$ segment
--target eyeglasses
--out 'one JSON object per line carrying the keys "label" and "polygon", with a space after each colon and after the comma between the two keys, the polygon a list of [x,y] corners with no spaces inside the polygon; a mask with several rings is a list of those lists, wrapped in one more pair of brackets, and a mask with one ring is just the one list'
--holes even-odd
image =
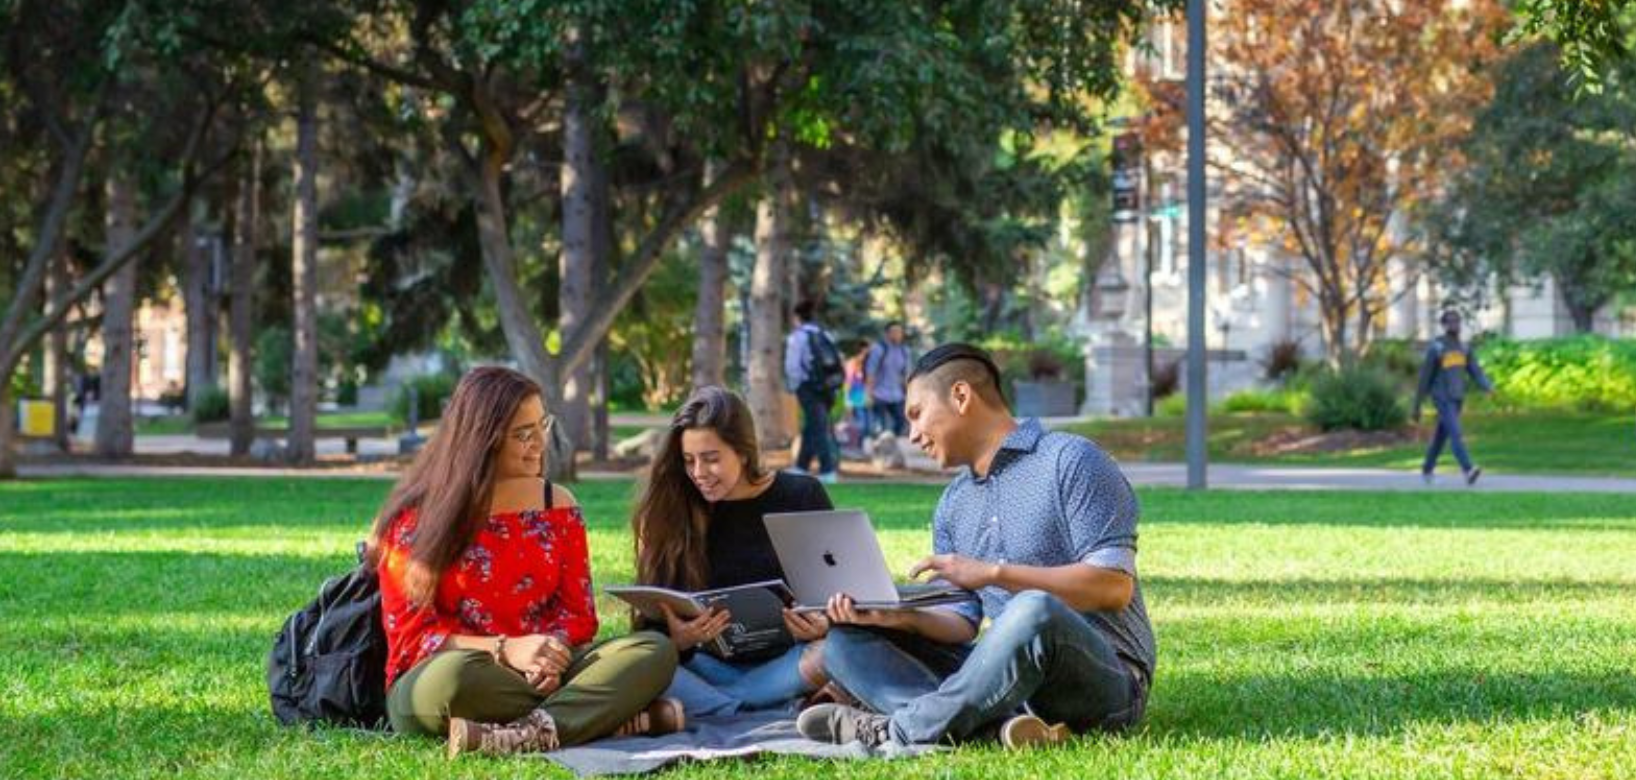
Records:
{"label": "eyeglasses", "polygon": [[513,440],[525,446],[533,443],[537,440],[543,442],[549,442],[555,423],[554,415],[546,415],[538,425],[533,425],[513,431],[510,435]]}

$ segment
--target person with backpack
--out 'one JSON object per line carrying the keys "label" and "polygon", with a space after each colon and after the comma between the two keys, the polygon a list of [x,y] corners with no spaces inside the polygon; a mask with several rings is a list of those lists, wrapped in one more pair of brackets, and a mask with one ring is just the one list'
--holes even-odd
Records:
{"label": "person with backpack", "polygon": [[646,631],[595,643],[598,626],[583,516],[570,492],[542,478],[552,425],[538,385],[523,374],[499,366],[469,371],[456,386],[436,434],[391,492],[372,529],[366,560],[378,574],[386,639],[387,714],[396,732],[447,737],[449,757],[468,751],[492,754],[546,751],[615,734],[670,733],[684,725],[680,703],[660,697],[678,666],[675,645],[661,633]]}
{"label": "person with backpack", "polygon": [[820,482],[832,484],[837,481],[837,449],[830,423],[829,413],[834,404],[837,392],[845,383],[845,370],[843,360],[835,341],[815,320],[816,302],[804,299],[795,306],[796,327],[787,337],[785,348],[785,376],[787,388],[797,396],[802,416],[801,442],[793,465],[797,469],[811,473],[810,465],[815,456],[819,465],[817,474]]}
{"label": "person with backpack", "polygon": [[897,437],[907,437],[909,427],[904,409],[906,378],[914,363],[906,342],[903,322],[894,320],[887,323],[883,334],[884,338],[871,346],[864,364],[864,374],[872,420],[877,430],[889,430]]}

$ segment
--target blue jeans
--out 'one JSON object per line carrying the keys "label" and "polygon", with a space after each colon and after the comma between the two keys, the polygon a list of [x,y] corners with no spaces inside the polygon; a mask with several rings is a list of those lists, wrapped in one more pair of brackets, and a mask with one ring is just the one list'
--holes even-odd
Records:
{"label": "blue jeans", "polygon": [[815,455],[818,461],[820,473],[831,473],[837,470],[837,459],[829,417],[829,412],[834,400],[832,392],[802,387],[797,393],[803,420],[802,435],[794,466],[799,469],[810,472],[809,464]]}
{"label": "blue jeans", "polygon": [[1423,465],[1423,474],[1431,474],[1434,470],[1445,443],[1449,443],[1456,459],[1463,472],[1471,472],[1473,465],[1464,442],[1460,417],[1463,405],[1462,400],[1440,401],[1433,399],[1438,417],[1436,430],[1428,448]]}
{"label": "blue jeans", "polygon": [[[908,434],[908,425],[905,413],[905,406],[903,401],[892,402],[877,400],[873,401],[873,419],[876,429],[883,430],[891,430],[895,436],[902,437]],[[871,433],[878,432],[872,429]]]}
{"label": "blue jeans", "polygon": [[870,707],[889,716],[892,739],[908,745],[969,737],[1024,709],[1051,723],[1065,723],[1075,730],[1126,728],[1139,720],[1145,707],[1145,683],[1094,627],[1055,596],[1039,591],[1024,591],[1016,595],[982,637],[969,648],[947,646],[935,653],[935,644],[918,636],[905,643],[904,635],[851,627],[832,628],[825,643],[825,666],[831,678]]}
{"label": "blue jeans", "polygon": [[688,716],[722,716],[750,710],[766,709],[784,705],[814,689],[799,673],[799,660],[808,644],[798,643],[782,655],[756,662],[736,663],[722,660],[703,652],[698,652],[678,667],[671,684],[663,695],[681,700]]}

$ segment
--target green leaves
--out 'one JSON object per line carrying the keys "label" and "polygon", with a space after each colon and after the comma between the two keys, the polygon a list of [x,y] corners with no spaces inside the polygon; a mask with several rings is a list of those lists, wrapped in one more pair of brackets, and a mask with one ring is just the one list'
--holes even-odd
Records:
{"label": "green leaves", "polygon": [[1540,36],[1559,45],[1559,61],[1577,91],[1593,94],[1601,92],[1611,71],[1631,58],[1633,37],[1636,33],[1636,4],[1626,0],[1518,0],[1513,6],[1520,22],[1509,38],[1514,41],[1527,36]]}
{"label": "green leaves", "polygon": [[1621,66],[1598,94],[1578,94],[1560,78],[1555,63],[1557,48],[1540,43],[1513,56],[1501,69],[1492,103],[1479,115],[1464,151],[1471,164],[1452,184],[1448,198],[1433,212],[1432,223],[1443,249],[1442,272],[1447,279],[1473,289],[1491,273],[1503,281],[1554,278],[1581,329],[1588,328],[1591,313],[1621,291],[1636,289],[1636,215],[1628,206],[1636,196],[1636,150],[1630,135],[1636,110],[1636,63]]}

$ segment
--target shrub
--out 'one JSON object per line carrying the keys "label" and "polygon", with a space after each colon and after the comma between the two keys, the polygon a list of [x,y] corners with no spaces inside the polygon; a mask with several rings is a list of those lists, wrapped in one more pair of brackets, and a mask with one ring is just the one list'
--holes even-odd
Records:
{"label": "shrub", "polygon": [[1393,381],[1395,385],[1404,389],[1412,388],[1418,377],[1418,373],[1424,356],[1424,350],[1418,345],[1405,339],[1381,339],[1372,345],[1368,354],[1362,360],[1363,365],[1381,372]]}
{"label": "shrub", "polygon": [[185,410],[186,404],[186,391],[173,383],[162,391],[158,400],[161,406],[165,408],[169,414],[178,414]]}
{"label": "shrub", "polygon": [[1273,343],[1268,347],[1266,355],[1260,362],[1264,369],[1266,380],[1281,382],[1294,375],[1300,370],[1302,363],[1300,342],[1293,339],[1283,339]]}
{"label": "shrub", "polygon": [[1181,417],[1185,415],[1187,406],[1185,393],[1171,393],[1158,401],[1155,405],[1154,412],[1157,417]]}
{"label": "shrub", "polygon": [[1248,389],[1231,394],[1221,402],[1219,410],[1226,413],[1298,413],[1306,398],[1306,393],[1288,390],[1264,390]]}
{"label": "shrub", "polygon": [[449,374],[428,374],[408,378],[395,394],[391,409],[394,418],[401,423],[407,423],[409,406],[409,387],[413,386],[416,390],[417,396],[418,419],[422,422],[441,418],[443,403],[452,395],[457,379]]}
{"label": "shrub", "polygon": [[230,399],[227,390],[212,384],[201,391],[192,411],[192,416],[195,424],[224,421],[230,417]]}
{"label": "shrub", "polygon": [[1407,412],[1399,399],[1400,394],[1393,381],[1377,368],[1353,366],[1320,375],[1313,384],[1304,414],[1309,421],[1323,430],[1352,429],[1366,431],[1386,430],[1402,426],[1407,418]]}
{"label": "shrub", "polygon": [[1058,354],[1048,349],[1041,348],[1033,350],[1029,355],[1027,360],[1029,377],[1035,381],[1052,380],[1060,380],[1064,377],[1066,364]]}
{"label": "shrub", "polygon": [[989,351],[1001,372],[1008,396],[1012,393],[1011,388],[1016,381],[1026,381],[1047,378],[1054,368],[1061,379],[1076,379],[1071,367],[1083,364],[1082,347],[1071,338],[1061,334],[1046,333],[1032,341],[1025,340],[1017,333],[1007,332],[993,335],[981,340],[978,345]]}
{"label": "shrub", "polygon": [[1611,339],[1593,335],[1581,335],[1568,338],[1522,341],[1499,338],[1486,340],[1476,350],[1480,363],[1494,382],[1502,403],[1516,407],[1572,409],[1591,411],[1625,411],[1636,405],[1636,341]]}
{"label": "shrub", "polygon": [[1180,360],[1158,363],[1154,367],[1150,391],[1154,399],[1161,400],[1175,394],[1179,387],[1180,377]]}
{"label": "shrub", "polygon": [[343,407],[354,407],[358,404],[359,385],[355,379],[349,377],[340,380],[336,386],[335,400],[336,404]]}
{"label": "shrub", "polygon": [[270,326],[261,331],[255,341],[252,360],[255,380],[266,395],[269,406],[275,408],[283,408],[291,394],[291,369],[293,362],[293,336],[291,331],[283,326]]}

